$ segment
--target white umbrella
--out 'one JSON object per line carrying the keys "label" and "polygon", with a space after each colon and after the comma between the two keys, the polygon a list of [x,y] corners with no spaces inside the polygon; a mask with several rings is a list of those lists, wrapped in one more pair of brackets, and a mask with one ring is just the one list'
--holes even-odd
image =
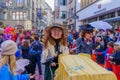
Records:
{"label": "white umbrella", "polygon": [[104,30],[108,29],[112,29],[112,27],[109,23],[101,21],[97,21],[89,23],[90,25],[98,29],[103,29]]}
{"label": "white umbrella", "polygon": [[20,59],[16,61],[16,66],[15,73],[18,74],[19,74],[25,71],[25,66],[29,65],[30,61],[27,59]]}

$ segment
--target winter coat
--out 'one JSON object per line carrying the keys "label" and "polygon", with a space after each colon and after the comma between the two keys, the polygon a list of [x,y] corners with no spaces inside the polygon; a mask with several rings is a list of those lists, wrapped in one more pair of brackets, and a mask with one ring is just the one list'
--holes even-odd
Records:
{"label": "winter coat", "polygon": [[108,47],[105,51],[101,52],[99,52],[99,55],[103,55],[105,59],[105,69],[106,67],[109,71],[110,70],[112,69],[112,65],[108,57],[113,54],[114,50],[114,48],[110,47]]}
{"label": "winter coat", "polygon": [[38,40],[37,42],[36,40],[32,42],[31,45],[30,49],[31,49],[40,54],[42,53],[43,46],[42,45],[40,41]]}
{"label": "winter coat", "polygon": [[[100,52],[104,51],[104,45],[101,45],[98,41],[96,44],[96,53],[100,53],[103,54]],[[96,59],[98,64],[104,64],[104,55],[102,55],[96,54]]]}
{"label": "winter coat", "polygon": [[[53,78],[55,71],[57,68],[58,67],[53,67],[49,65],[51,64],[49,63],[54,62],[53,60],[55,60],[55,64],[57,61],[56,60],[58,59],[53,59],[56,54],[55,51],[55,47],[48,42],[48,46],[47,49],[43,50],[42,54],[42,58],[41,62],[45,64],[45,70],[44,74],[45,72],[44,76],[44,80],[53,80]],[[69,50],[67,46],[60,45],[60,50],[61,54],[69,54]]]}
{"label": "winter coat", "polygon": [[114,51],[116,52],[112,55],[113,59],[111,60],[114,64],[119,65],[120,65],[120,51]]}
{"label": "winter coat", "polygon": [[[45,63],[47,59],[55,56],[56,55],[54,46],[52,45],[48,42],[48,46],[47,49],[43,50],[42,54],[42,58],[41,62],[44,63]],[[60,45],[60,50],[62,53],[63,54],[69,54],[69,50],[67,46]]]}
{"label": "winter coat", "polygon": [[81,53],[92,54],[92,45],[93,47],[92,42],[88,44],[86,42],[84,39],[85,38],[78,38],[76,41],[76,52],[77,54]]}
{"label": "winter coat", "polygon": [[23,59],[24,57],[26,59],[29,52],[29,49],[31,48],[23,46],[21,47]]}
{"label": "winter coat", "polygon": [[8,65],[3,65],[0,69],[0,80],[29,80],[29,75],[28,74],[24,74],[20,75],[22,74],[18,75],[13,75],[10,70]]}

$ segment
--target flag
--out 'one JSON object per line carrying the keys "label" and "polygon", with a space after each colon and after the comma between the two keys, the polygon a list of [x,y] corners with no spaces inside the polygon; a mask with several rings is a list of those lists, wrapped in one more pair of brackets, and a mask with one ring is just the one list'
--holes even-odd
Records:
{"label": "flag", "polygon": [[37,16],[40,20],[41,18],[42,20],[43,16],[42,12],[40,8],[38,8],[36,9],[37,13]]}

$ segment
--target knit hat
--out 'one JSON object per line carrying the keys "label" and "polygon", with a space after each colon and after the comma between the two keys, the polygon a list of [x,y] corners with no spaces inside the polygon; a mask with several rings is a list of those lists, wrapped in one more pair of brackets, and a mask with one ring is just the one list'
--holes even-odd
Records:
{"label": "knit hat", "polygon": [[8,40],[4,41],[1,45],[1,52],[0,52],[2,56],[9,55],[14,55],[18,49],[16,43],[14,41],[10,40]]}

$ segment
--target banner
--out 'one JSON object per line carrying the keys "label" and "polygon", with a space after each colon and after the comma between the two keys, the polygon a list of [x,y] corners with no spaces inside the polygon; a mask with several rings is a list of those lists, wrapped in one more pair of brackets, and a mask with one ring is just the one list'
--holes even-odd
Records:
{"label": "banner", "polygon": [[40,19],[44,18],[43,17],[42,10],[39,8],[36,9],[37,13],[37,17]]}

